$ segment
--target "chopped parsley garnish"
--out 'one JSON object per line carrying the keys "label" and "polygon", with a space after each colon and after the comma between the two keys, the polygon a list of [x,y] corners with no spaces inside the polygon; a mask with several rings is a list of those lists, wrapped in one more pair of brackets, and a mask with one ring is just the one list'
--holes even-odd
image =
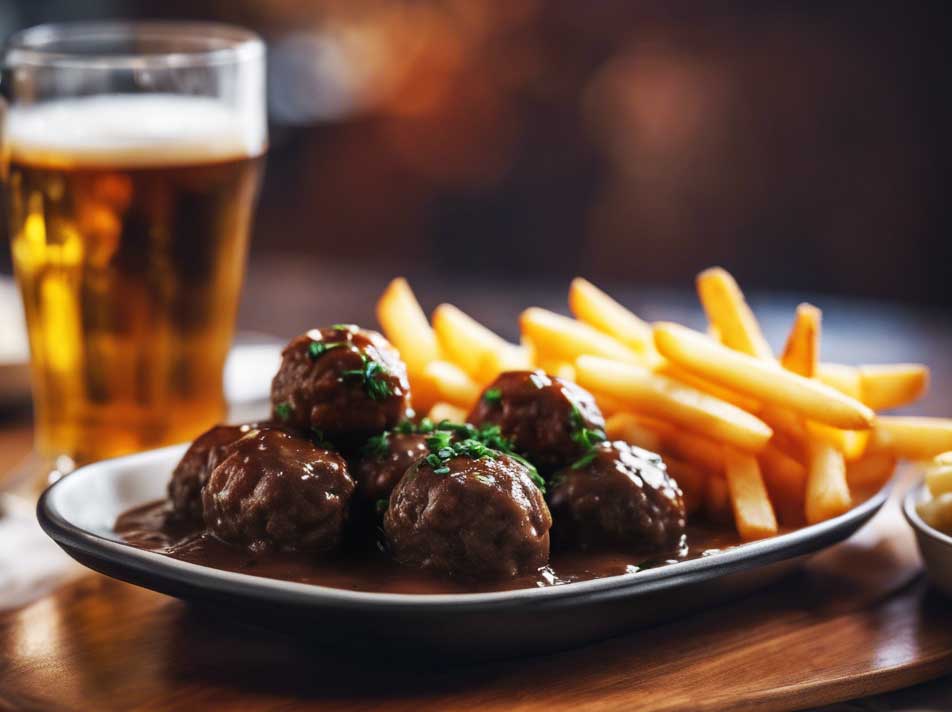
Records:
{"label": "chopped parsley garnish", "polygon": [[595,447],[607,439],[606,435],[603,430],[595,428],[588,428],[577,405],[573,403],[569,418],[569,423],[571,431],[570,438],[584,450],[584,455],[570,466],[574,469],[579,469],[591,463],[596,457]]}
{"label": "chopped parsley garnish", "polygon": [[308,354],[312,360],[315,360],[331,349],[347,345],[343,342],[335,342],[311,341],[308,347]]}
{"label": "chopped parsley garnish", "polygon": [[325,433],[320,429],[312,427],[311,430],[312,442],[318,447],[325,449],[335,449],[335,446],[325,437]]}
{"label": "chopped parsley garnish", "polygon": [[366,392],[371,399],[377,401],[383,400],[393,395],[391,387],[386,378],[390,372],[378,362],[363,354],[359,354],[362,360],[362,367],[358,369],[345,370],[340,373],[344,377],[359,377],[362,381]]}
{"label": "chopped parsley garnish", "polygon": [[292,417],[293,410],[290,404],[286,402],[275,404],[274,410],[275,414],[281,421],[286,422]]}
{"label": "chopped parsley garnish", "polygon": [[378,458],[383,458],[388,454],[389,448],[389,432],[385,431],[377,435],[373,436],[367,440],[362,449],[362,454]]}
{"label": "chopped parsley garnish", "polygon": [[355,324],[349,323],[340,323],[336,324],[333,324],[331,328],[338,331],[342,331],[353,332],[357,331],[359,327]]}
{"label": "chopped parsley garnish", "polygon": [[375,506],[377,514],[381,515],[385,513],[389,506],[389,499],[379,499],[375,501]]}
{"label": "chopped parsley garnish", "polygon": [[483,395],[483,400],[491,404],[497,404],[501,402],[502,396],[502,391],[498,388],[492,388],[486,390]]}

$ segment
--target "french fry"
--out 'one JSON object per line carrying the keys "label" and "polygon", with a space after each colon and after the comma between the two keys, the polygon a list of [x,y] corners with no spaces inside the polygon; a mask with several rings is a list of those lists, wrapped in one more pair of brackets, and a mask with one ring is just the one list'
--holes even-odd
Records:
{"label": "french fry", "polygon": [[808,448],[808,456],[805,513],[808,524],[814,524],[842,514],[851,507],[852,501],[846,477],[846,467],[843,455],[830,444],[820,441],[810,440]]}
{"label": "french fry", "polygon": [[517,346],[509,343],[487,328],[451,304],[440,304],[433,313],[433,327],[442,350],[458,366],[479,383],[486,384],[502,371],[529,368],[528,355]]}
{"label": "french fry", "polygon": [[408,283],[403,277],[392,280],[379,299],[376,306],[377,319],[386,337],[397,349],[411,372],[422,373],[428,362],[441,358],[440,348],[435,334]]}
{"label": "french fry", "polygon": [[857,431],[853,430],[846,430],[835,428],[819,423],[807,422],[806,428],[809,435],[834,446],[838,451],[842,453],[847,461],[853,461],[861,457],[865,451],[872,431],[868,430]]}
{"label": "french fry", "polygon": [[773,353],[765,339],[757,321],[736,281],[727,271],[719,267],[715,267],[702,271],[695,280],[698,294],[711,326],[715,328],[721,342],[727,347],[758,358],[773,360]]}
{"label": "french fry", "polygon": [[892,454],[884,452],[868,454],[857,460],[846,463],[846,476],[848,485],[851,490],[857,490],[871,488],[879,489],[892,475],[896,469],[897,460]]}
{"label": "french fry", "polygon": [[767,425],[749,413],[700,391],[654,373],[643,367],[592,356],[581,356],[575,361],[579,385],[595,391],[607,393],[629,405],[633,412],[668,421],[748,451],[757,451],[765,445],[773,433]]}
{"label": "french fry", "polygon": [[451,404],[468,412],[479,398],[481,390],[479,386],[468,374],[455,364],[447,361],[437,360],[429,363],[424,370],[424,376],[429,379],[440,400]]}
{"label": "french fry", "polygon": [[704,436],[689,432],[679,428],[669,426],[657,430],[661,441],[661,451],[698,466],[711,473],[723,476],[725,464],[723,454],[723,446],[719,443]]}
{"label": "french fry", "polygon": [[878,416],[868,447],[871,452],[890,452],[897,457],[915,460],[923,460],[932,458],[939,454],[952,449],[952,419],[942,418],[907,416]]}
{"label": "french fry", "polygon": [[657,348],[662,355],[688,370],[714,382],[764,402],[786,407],[799,416],[844,429],[868,429],[873,422],[874,413],[865,405],[820,382],[797,375],[754,357],[735,351],[715,342],[705,335],[677,324],[660,323],[655,325],[655,339]]}
{"label": "french fry", "polygon": [[661,437],[654,431],[647,427],[633,415],[629,413],[617,413],[607,418],[605,430],[608,440],[620,440],[654,452],[661,452]]}
{"label": "french fry", "polygon": [[751,455],[726,447],[724,455],[725,463],[725,478],[730,496],[736,527],[743,540],[748,541],[774,536],[778,533],[777,521],[763,478],[757,459]]}
{"label": "french fry", "polygon": [[799,526],[805,522],[805,498],[807,474],[806,468],[802,463],[791,457],[774,445],[768,444],[759,456],[764,481],[773,506],[781,522],[788,526]]}
{"label": "french fry", "polygon": [[426,416],[435,423],[439,423],[445,420],[457,423],[465,422],[467,416],[467,412],[459,407],[446,402],[436,402]]}
{"label": "french fry", "polygon": [[579,356],[589,354],[628,363],[641,363],[645,360],[631,349],[612,337],[597,330],[589,325],[544,309],[533,307],[524,311],[520,317],[520,327],[524,336],[531,340],[537,351],[537,359],[572,362]]}
{"label": "french fry", "polygon": [[776,405],[767,405],[757,411],[757,416],[765,422],[775,432],[771,442],[794,459],[799,459],[805,457],[805,446],[808,436],[804,421],[791,411]]}
{"label": "french fry", "polygon": [[726,481],[723,477],[713,476],[707,478],[704,496],[704,509],[708,519],[715,523],[727,524],[733,520],[730,496]]}
{"label": "french fry", "polygon": [[813,305],[804,303],[797,306],[795,320],[781,358],[781,365],[788,370],[807,378],[813,378],[816,372],[818,363],[822,312]]}
{"label": "french fry", "polygon": [[737,393],[731,390],[705,380],[665,359],[658,357],[658,365],[654,368],[655,372],[681,382],[696,389],[707,393],[749,412],[755,412],[760,408],[760,404],[755,400]]}
{"label": "french fry", "polygon": [[576,319],[614,338],[634,351],[643,354],[655,355],[651,326],[585,279],[575,278],[571,283],[569,291],[569,308]]}
{"label": "french fry", "polygon": [[900,407],[908,404],[920,398],[927,391],[929,378],[929,369],[921,364],[891,364],[887,365],[860,365],[858,369],[861,386],[861,398],[868,406],[877,411]]}
{"label": "french fry", "polygon": [[712,476],[692,464],[667,456],[664,459],[668,471],[678,484],[682,492],[686,512],[689,516],[700,508],[704,502],[707,479]]}
{"label": "french fry", "polygon": [[863,396],[862,382],[859,371],[856,367],[833,363],[820,363],[816,373],[817,379],[846,395],[862,402]]}
{"label": "french fry", "polygon": [[437,385],[425,372],[425,366],[424,371],[419,372],[408,370],[408,376],[411,388],[411,399],[414,410],[418,413],[424,413],[429,411],[440,399],[440,394],[438,390]]}

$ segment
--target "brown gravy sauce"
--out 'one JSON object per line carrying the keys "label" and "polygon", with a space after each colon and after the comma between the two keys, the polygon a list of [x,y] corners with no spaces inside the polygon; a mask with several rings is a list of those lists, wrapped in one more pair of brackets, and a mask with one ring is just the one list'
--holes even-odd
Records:
{"label": "brown gravy sauce", "polygon": [[273,552],[258,554],[224,543],[196,525],[186,525],[170,520],[167,502],[158,501],[128,511],[118,518],[114,529],[130,545],[191,563],[246,574],[348,590],[387,593],[437,594],[482,592],[553,586],[629,573],[705,556],[741,543],[735,532],[724,526],[699,523],[689,525],[683,546],[679,550],[664,554],[611,551],[587,552],[553,552],[549,565],[536,573],[511,579],[491,581],[460,580],[403,567],[390,559],[375,541],[349,545],[335,557],[321,560],[301,553]]}

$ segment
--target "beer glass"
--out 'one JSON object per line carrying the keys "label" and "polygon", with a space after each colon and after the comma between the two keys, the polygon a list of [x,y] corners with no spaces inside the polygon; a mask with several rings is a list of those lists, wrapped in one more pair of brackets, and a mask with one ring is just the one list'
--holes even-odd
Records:
{"label": "beer glass", "polygon": [[13,265],[23,300],[29,334],[37,452],[54,476],[82,463],[192,438],[224,416],[222,371],[232,337],[260,171],[267,140],[264,88],[264,47],[257,35],[238,28],[206,23],[106,22],[39,26],[12,36],[5,51],[3,73],[2,165]]}

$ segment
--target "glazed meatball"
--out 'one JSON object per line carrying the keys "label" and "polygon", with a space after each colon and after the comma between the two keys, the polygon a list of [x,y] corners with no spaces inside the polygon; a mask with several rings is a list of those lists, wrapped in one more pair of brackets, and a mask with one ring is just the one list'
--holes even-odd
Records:
{"label": "glazed meatball", "polygon": [[282,363],[272,382],[271,397],[274,419],[305,432],[318,432],[342,448],[361,444],[370,436],[392,427],[408,415],[410,403],[406,366],[390,343],[377,332],[360,329],[352,325],[340,325],[329,328],[312,330],[292,340],[283,350]]}
{"label": "glazed meatball", "polygon": [[284,430],[252,430],[231,446],[227,454],[213,470],[202,493],[205,524],[209,531],[224,541],[243,545],[255,552],[274,550],[304,551],[319,554],[327,553],[337,548],[346,519],[349,503],[355,487],[343,458],[335,452],[321,448]]}
{"label": "glazed meatball", "polygon": [[390,551],[398,561],[406,565],[468,578],[503,578],[536,571],[548,563],[551,517],[540,490],[533,484],[527,466],[502,453],[477,459],[460,456],[446,460],[436,469],[426,458],[411,466],[392,492],[384,521],[384,530]]}
{"label": "glazed meatball", "polygon": [[194,440],[174,470],[168,486],[168,493],[173,512],[179,519],[201,521],[203,512],[201,492],[211,472],[220,460],[225,449],[239,439],[253,428],[252,424],[246,425],[216,425]]}
{"label": "glazed meatball", "polygon": [[600,443],[577,463],[554,474],[548,498],[555,524],[553,534],[557,545],[589,549],[607,545],[639,550],[659,550],[670,549],[678,544],[685,528],[685,510],[681,490],[668,473],[660,457],[649,451],[617,441]]}
{"label": "glazed meatball", "polygon": [[353,474],[357,484],[357,491],[361,499],[373,503],[388,498],[396,485],[412,464],[429,453],[426,441],[428,436],[424,434],[388,432],[371,439],[354,463]]}
{"label": "glazed meatball", "polygon": [[501,374],[484,392],[468,418],[469,422],[479,426],[490,424],[499,425],[503,435],[512,441],[513,449],[528,458],[543,474],[547,474],[574,461],[585,452],[589,444],[584,437],[584,431],[597,433],[602,438],[605,421],[591,394],[573,383],[547,375],[540,371],[514,371]]}

